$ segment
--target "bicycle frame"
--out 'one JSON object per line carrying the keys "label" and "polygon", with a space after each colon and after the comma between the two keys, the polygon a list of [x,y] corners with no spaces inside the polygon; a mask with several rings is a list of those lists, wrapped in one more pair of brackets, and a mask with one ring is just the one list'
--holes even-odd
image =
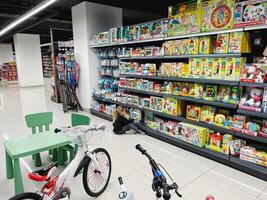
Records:
{"label": "bicycle frame", "polygon": [[[84,157],[88,157],[88,163],[91,159],[94,165],[97,170],[101,170],[98,162],[94,154],[89,151],[88,152],[88,147],[87,145],[83,145],[81,146],[80,146],[75,157],[63,171],[62,173],[61,173],[57,176],[51,179],[52,180],[46,183],[41,191],[42,194],[44,194],[43,200],[51,200],[56,193],[57,192],[68,183],[74,178],[76,173],[79,173],[80,170],[77,169],[82,169],[85,163],[82,163]],[[45,191],[45,189],[50,190],[49,192]],[[49,186],[53,188],[45,188]],[[80,167],[78,166],[83,165]]]}

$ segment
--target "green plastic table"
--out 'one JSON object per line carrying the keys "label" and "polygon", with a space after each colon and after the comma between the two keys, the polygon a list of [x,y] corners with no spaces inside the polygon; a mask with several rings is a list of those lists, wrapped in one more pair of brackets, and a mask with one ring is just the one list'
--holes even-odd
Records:
{"label": "green plastic table", "polygon": [[[18,194],[24,192],[22,177],[20,167],[19,158],[36,154],[45,151],[52,149],[58,148],[58,158],[63,158],[58,160],[58,164],[61,165],[64,163],[63,156],[60,154],[63,154],[63,150],[62,147],[66,145],[71,144],[71,141],[66,137],[60,134],[56,134],[52,131],[46,131],[48,132],[43,132],[39,134],[29,134],[25,136],[8,140],[4,142],[5,151],[6,157],[6,175],[8,179],[14,178],[15,188],[15,194]],[[14,162],[14,167],[13,165]]]}

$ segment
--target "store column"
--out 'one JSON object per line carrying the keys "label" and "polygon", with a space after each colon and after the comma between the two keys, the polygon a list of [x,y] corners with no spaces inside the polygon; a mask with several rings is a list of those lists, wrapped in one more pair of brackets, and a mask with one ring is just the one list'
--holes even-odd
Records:
{"label": "store column", "polygon": [[80,102],[83,108],[88,109],[90,108],[92,92],[93,88],[97,88],[98,82],[98,67],[99,65],[97,56],[94,50],[89,48],[89,42],[95,34],[103,31],[107,31],[109,28],[122,26],[122,10],[123,9],[104,5],[88,2],[82,2],[72,8],[72,21],[73,25],[74,45],[74,50],[76,59],[80,66],[80,76],[78,92]]}
{"label": "store column", "polygon": [[13,57],[12,44],[6,44],[2,43],[4,44],[0,44],[0,65],[7,62],[11,62],[13,61]]}
{"label": "store column", "polygon": [[33,34],[16,34],[14,37],[14,41],[16,57],[17,68],[18,70],[19,84],[21,87],[38,86],[44,85],[44,83],[42,71],[41,48],[40,47],[40,39],[39,35]]}

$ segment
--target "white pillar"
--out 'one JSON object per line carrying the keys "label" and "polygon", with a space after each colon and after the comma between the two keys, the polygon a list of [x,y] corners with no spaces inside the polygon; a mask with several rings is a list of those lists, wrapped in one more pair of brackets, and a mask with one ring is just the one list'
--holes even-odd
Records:
{"label": "white pillar", "polygon": [[2,43],[1,45],[0,43],[0,65],[6,62],[9,62],[13,61],[13,57],[12,44],[6,44]]}
{"label": "white pillar", "polygon": [[44,85],[43,75],[42,68],[41,52],[40,43],[40,39],[39,35],[31,34],[16,34],[14,37],[14,41],[17,67],[19,80],[19,85],[23,87],[34,86],[39,86]]}
{"label": "white pillar", "polygon": [[123,17],[121,8],[118,8],[99,4],[88,2],[82,2],[72,8],[72,18],[74,41],[74,46],[75,56],[77,61],[80,65],[80,78],[78,92],[80,102],[83,108],[90,109],[92,89],[98,87],[98,59],[93,49],[89,49],[89,42],[92,37],[96,34],[103,31],[107,31],[109,28],[122,26],[122,21]]}

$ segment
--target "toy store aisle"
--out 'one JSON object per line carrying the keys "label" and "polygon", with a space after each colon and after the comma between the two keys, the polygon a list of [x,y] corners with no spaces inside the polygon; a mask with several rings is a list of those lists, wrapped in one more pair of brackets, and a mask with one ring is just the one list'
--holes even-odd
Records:
{"label": "toy store aisle", "polygon": [[[267,184],[266,182],[220,164],[192,153],[144,135],[125,135],[119,136],[112,133],[112,124],[97,117],[92,116],[92,123],[104,123],[107,127],[106,131],[102,134],[97,134],[93,136],[91,142],[96,146],[101,146],[105,148],[110,152],[112,160],[112,174],[111,181],[105,193],[97,199],[106,200],[116,199],[116,195],[118,191],[118,186],[117,177],[122,176],[129,189],[135,192],[135,199],[140,200],[155,199],[151,187],[151,172],[148,165],[148,160],[133,148],[137,143],[141,143],[150,152],[153,157],[165,167],[181,187],[180,191],[183,195],[183,199],[188,200],[204,200],[206,196],[210,194],[215,196],[217,200],[262,200],[267,199]],[[63,113],[61,104],[55,104],[50,101],[50,86],[29,88],[20,88],[16,86],[0,88],[0,110],[1,144],[6,139],[20,136],[31,133],[26,127],[24,120],[24,115],[33,112],[52,111],[54,116],[54,120],[53,128],[68,125],[70,124],[70,113],[66,114]],[[14,185],[13,180],[7,180],[5,174],[5,161],[3,144],[0,149],[1,157],[0,183],[1,185],[0,194],[1,199],[7,199],[14,194]],[[72,199],[78,200],[93,199],[87,196],[83,189],[81,174],[71,183],[72,195]],[[36,187],[26,177],[27,169],[34,169],[31,158],[27,157],[21,163],[25,190],[28,191],[35,191]],[[41,156],[44,158],[44,165],[51,161],[45,153]],[[179,199],[175,195],[173,199]]]}

